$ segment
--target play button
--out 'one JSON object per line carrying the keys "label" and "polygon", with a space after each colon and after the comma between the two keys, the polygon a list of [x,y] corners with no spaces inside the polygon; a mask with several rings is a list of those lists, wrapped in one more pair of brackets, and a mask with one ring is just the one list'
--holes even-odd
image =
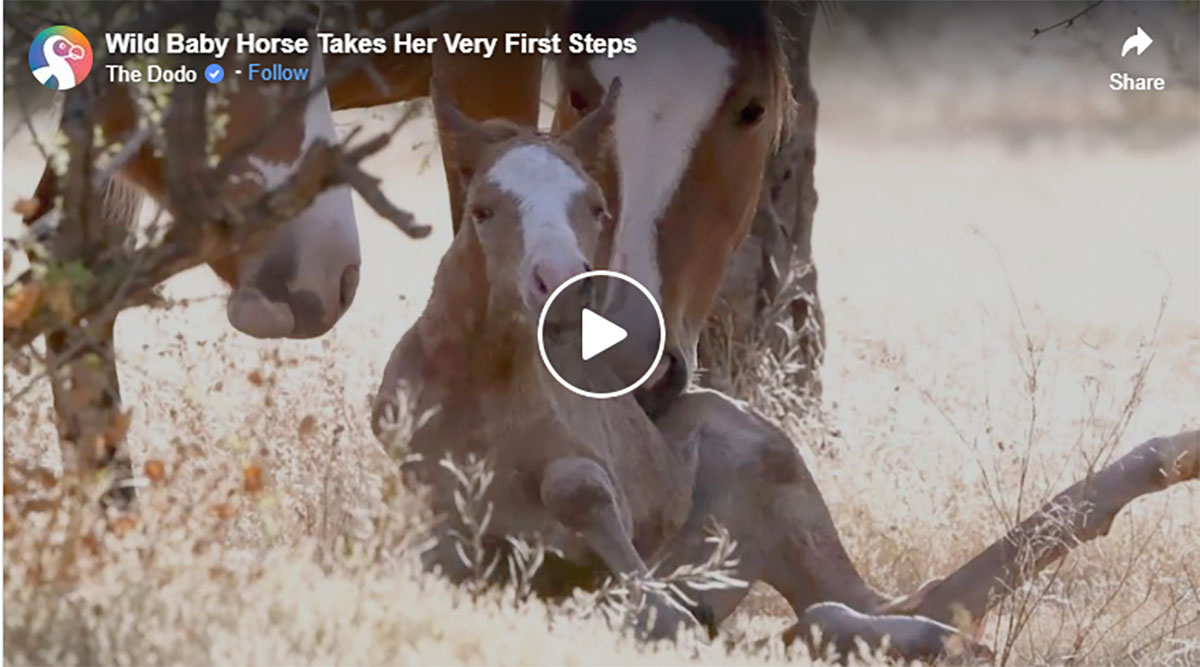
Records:
{"label": "play button", "polygon": [[555,380],[576,394],[593,398],[613,398],[633,391],[650,377],[662,357],[665,344],[665,331],[661,310],[648,290],[635,280],[617,272],[600,270],[580,274],[558,287],[550,296],[540,315],[537,332],[539,351],[546,367]]}
{"label": "play button", "polygon": [[583,308],[582,312],[581,325],[581,355],[583,361],[587,361],[615,345],[628,337],[627,331],[587,308]]}

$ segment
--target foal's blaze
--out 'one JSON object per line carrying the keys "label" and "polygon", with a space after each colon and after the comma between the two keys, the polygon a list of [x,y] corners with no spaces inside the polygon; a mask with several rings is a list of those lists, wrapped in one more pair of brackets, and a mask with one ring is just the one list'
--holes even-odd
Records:
{"label": "foal's blaze", "polygon": [[[530,311],[539,313],[552,291],[578,273],[588,270],[587,254],[582,250],[578,232],[571,222],[591,220],[589,215],[572,215],[572,210],[586,205],[579,197],[588,187],[578,168],[569,164],[548,145],[528,144],[515,147],[505,153],[488,169],[485,179],[470,196],[472,218],[481,226],[479,237],[485,241],[494,235],[496,225],[486,225],[486,216],[494,215],[487,203],[494,200],[497,206],[514,206],[519,221],[521,248],[514,256],[519,257],[517,276],[521,298]],[[496,200],[494,193],[502,194],[508,200],[501,202]],[[598,236],[598,229],[586,236]],[[588,248],[594,252],[594,240]]]}
{"label": "foal's blaze", "polygon": [[590,258],[595,256],[599,239],[610,218],[601,189],[586,173],[580,161],[595,160],[607,133],[620,85],[614,85],[601,108],[556,141],[504,121],[474,122],[461,113],[450,101],[435,93],[435,109],[441,137],[452,145],[459,162],[452,167],[465,187],[463,220],[460,229],[479,240],[493,306],[509,307],[534,322],[553,291],[573,277],[590,269]]}
{"label": "foal's blaze", "polygon": [[[250,247],[231,248],[229,255],[210,264],[218,276],[234,288],[226,309],[229,320],[236,329],[259,338],[306,338],[320,335],[332,328],[354,299],[359,276],[360,256],[354,212],[348,187],[326,189],[310,206],[263,241]],[[309,67],[308,80],[271,84],[231,79],[210,94],[226,93],[218,112],[229,116],[224,132],[214,141],[213,156],[219,159],[245,146],[251,146],[221,186],[221,196],[235,209],[250,203],[294,174],[306,150],[318,140],[337,141],[328,92],[311,88],[325,76],[320,54],[310,56],[255,56],[255,63]],[[140,116],[129,86],[102,84],[94,106],[95,119],[106,137],[125,142],[137,132]],[[163,162],[148,142],[122,166],[114,185],[130,183],[169,209]],[[53,199],[54,175],[48,166],[38,187],[37,200],[47,203],[27,223],[46,213]],[[245,57],[228,56],[218,61],[228,70],[246,67]],[[124,224],[135,224],[137,206],[121,208]],[[116,216],[118,202],[106,196],[104,216]],[[304,104],[289,107],[298,92],[312,91]]]}
{"label": "foal's blaze", "polygon": [[[712,306],[730,256],[748,232],[755,210],[767,158],[784,118],[788,93],[783,61],[766,7],[760,3],[710,3],[627,5],[624,11],[581,3],[568,19],[568,30],[607,36],[629,36],[637,39],[638,53],[613,58],[572,56],[561,64],[557,126],[569,126],[595,105],[614,76],[625,82],[614,125],[615,150],[596,172],[607,193],[619,200],[617,230],[603,242],[597,263],[632,276],[647,287],[662,305],[667,326],[667,352],[661,365],[642,392],[643,404],[653,412],[665,406],[683,387],[696,364],[696,344]],[[629,321],[631,338],[654,339],[655,332],[646,324]]]}
{"label": "foal's blaze", "polygon": [[441,141],[449,143],[456,161],[445,166],[459,185],[463,211],[459,230],[442,259],[426,309],[397,345],[386,366],[372,413],[372,426],[378,436],[390,439],[384,417],[399,407],[398,400],[412,400],[419,413],[429,408],[471,401],[500,385],[509,391],[514,374],[526,372],[526,361],[537,364],[535,327],[548,295],[569,279],[587,270],[609,219],[602,190],[582,166],[602,155],[620,85],[615,85],[599,108],[557,139],[505,120],[475,121],[462,114],[439,85],[432,98]]}

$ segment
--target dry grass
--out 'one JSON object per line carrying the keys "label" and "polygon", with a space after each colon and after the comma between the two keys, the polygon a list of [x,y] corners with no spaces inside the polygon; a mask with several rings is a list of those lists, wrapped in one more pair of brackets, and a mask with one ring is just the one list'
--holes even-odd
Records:
{"label": "dry grass", "polygon": [[[792,423],[779,360],[763,355],[741,384],[753,402],[788,424],[822,488],[851,556],[872,584],[897,595],[955,568],[1053,493],[1139,441],[1200,424],[1200,296],[1196,141],[1156,152],[1045,147],[1015,155],[983,142],[926,147],[838,140],[822,142],[816,183],[822,196],[814,240],[829,328],[823,416],[815,422]],[[521,590],[449,586],[414,563],[426,517],[418,496],[397,484],[394,464],[369,434],[368,403],[391,347],[422,307],[449,228],[440,223],[433,239],[411,243],[359,208],[365,254],[362,287],[352,312],[329,336],[317,341],[258,342],[229,333],[215,279],[199,271],[172,280],[167,294],[188,303],[167,311],[129,311],[117,325],[124,395],[134,414],[129,436],[135,460],[151,480],[135,517],[101,517],[82,486],[39,487],[43,510],[17,517],[18,496],[5,496],[4,659],[10,664],[593,664],[779,661],[778,647],[755,650],[752,640],[784,628],[791,613],[774,593],[759,590],[724,627],[735,647],[686,638],[678,645],[648,646],[609,626],[587,598],[556,605],[525,599]],[[983,639],[1009,664],[1200,664],[1200,566],[1196,561],[1200,489],[1193,483],[1138,501],[1119,516],[1109,536],[1079,549],[988,617]],[[415,123],[369,170],[391,175],[386,192],[425,221],[444,221],[446,205],[428,123]],[[56,464],[46,388],[10,405],[9,393],[24,384],[5,369],[5,462]],[[13,223],[8,207],[38,177],[30,156],[14,145],[5,148],[5,230]],[[855,97],[824,96],[822,117],[836,117]],[[359,114],[357,122],[385,124],[386,111]]]}

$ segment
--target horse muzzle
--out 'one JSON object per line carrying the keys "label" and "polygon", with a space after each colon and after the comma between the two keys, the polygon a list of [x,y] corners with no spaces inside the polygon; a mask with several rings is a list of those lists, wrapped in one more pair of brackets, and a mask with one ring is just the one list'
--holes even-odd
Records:
{"label": "horse muzzle", "polygon": [[666,413],[675,400],[681,395],[686,388],[690,377],[690,371],[683,356],[668,346],[654,371],[644,384],[634,391],[634,396],[638,403],[651,419],[656,419]]}
{"label": "horse muzzle", "polygon": [[227,317],[236,330],[256,338],[269,339],[291,338],[302,339],[318,337],[332,329],[353,302],[359,282],[359,266],[355,264],[344,269],[335,289],[324,291],[332,293],[323,295],[309,289],[290,289],[282,284],[264,283],[236,288],[227,305]]}

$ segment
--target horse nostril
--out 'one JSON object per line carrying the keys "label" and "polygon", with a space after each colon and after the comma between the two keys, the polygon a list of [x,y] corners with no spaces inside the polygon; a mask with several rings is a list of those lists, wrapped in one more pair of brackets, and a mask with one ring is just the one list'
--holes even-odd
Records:
{"label": "horse nostril", "polygon": [[583,272],[586,273],[591,271],[592,269],[591,265],[590,265],[587,261],[583,262]]}
{"label": "horse nostril", "polygon": [[590,304],[594,298],[594,282],[592,277],[588,277],[578,281],[578,294],[585,304]]}
{"label": "horse nostril", "polygon": [[350,265],[344,271],[341,277],[339,295],[341,310],[343,313],[349,308],[353,301],[355,296],[360,277],[360,269],[358,265]]}
{"label": "horse nostril", "polygon": [[540,295],[547,295],[549,291],[548,285],[542,276],[540,267],[535,266],[533,270],[533,279],[535,291]]}
{"label": "horse nostril", "polygon": [[690,374],[685,361],[675,350],[666,350],[661,363],[664,370],[655,378],[635,392],[635,397],[645,412],[653,419],[663,415],[675,400],[687,387]]}

